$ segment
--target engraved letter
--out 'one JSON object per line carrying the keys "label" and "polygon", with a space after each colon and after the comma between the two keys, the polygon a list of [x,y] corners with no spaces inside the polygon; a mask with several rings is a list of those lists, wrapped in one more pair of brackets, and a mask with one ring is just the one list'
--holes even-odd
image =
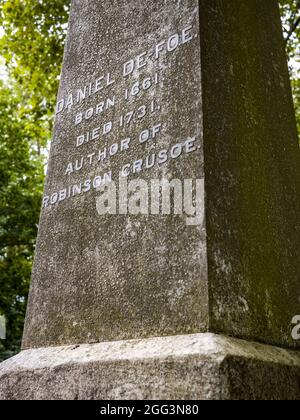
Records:
{"label": "engraved letter", "polygon": [[189,32],[192,30],[193,26],[191,26],[193,25],[189,26],[182,31],[182,42],[183,44],[187,43],[193,39],[193,37],[191,33]]}
{"label": "engraved letter", "polygon": [[144,53],[138,56],[137,59],[137,69],[140,69],[146,66],[147,64],[144,59],[147,54],[145,51]]}
{"label": "engraved letter", "polygon": [[131,60],[130,61],[124,64],[124,71],[123,73],[124,77],[125,77],[133,73],[134,67],[134,62],[135,61]]}
{"label": "engraved letter", "polygon": [[83,144],[85,139],[84,135],[79,136],[77,137],[77,141],[76,146],[79,147]]}
{"label": "engraved letter", "polygon": [[103,134],[105,135],[111,132],[112,128],[112,122],[108,122],[110,123],[105,124],[103,130]]}
{"label": "engraved letter", "polygon": [[169,52],[171,52],[175,50],[178,47],[179,43],[179,38],[178,34],[176,34],[169,38],[167,45],[167,48]]}
{"label": "engraved letter", "polygon": [[62,112],[64,107],[65,102],[64,99],[60,101],[57,104],[56,110],[56,114],[58,114]]}

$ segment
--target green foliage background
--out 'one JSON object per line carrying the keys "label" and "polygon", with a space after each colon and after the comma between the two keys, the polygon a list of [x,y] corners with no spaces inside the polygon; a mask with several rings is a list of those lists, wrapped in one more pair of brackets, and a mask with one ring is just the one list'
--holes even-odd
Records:
{"label": "green foliage background", "polygon": [[4,30],[4,35],[0,40],[0,51],[5,67],[4,80],[0,81],[0,314],[5,315],[7,322],[7,340],[0,342],[0,360],[7,358],[19,351],[23,327],[37,229],[44,178],[45,166],[53,122],[53,110],[55,105],[69,10],[69,0],[56,0],[52,2],[48,0],[0,0],[0,25]]}
{"label": "green foliage background", "polygon": [[284,35],[287,40],[286,44],[288,57],[290,61],[290,70],[295,106],[296,116],[298,128],[298,132],[300,133],[300,0],[280,0],[279,2],[281,9]]}
{"label": "green foliage background", "polygon": [[[7,322],[7,340],[0,341],[0,361],[11,356],[19,351],[22,332],[38,223],[46,160],[53,122],[53,111],[56,99],[69,11],[70,0],[0,0],[0,25],[5,31],[0,40],[0,56],[3,60],[4,76],[0,82],[0,314],[5,315]],[[291,64],[291,76],[294,94],[297,120],[300,133],[300,72],[295,64],[299,59],[300,21],[300,0],[280,0],[285,36],[288,40],[287,49]]]}

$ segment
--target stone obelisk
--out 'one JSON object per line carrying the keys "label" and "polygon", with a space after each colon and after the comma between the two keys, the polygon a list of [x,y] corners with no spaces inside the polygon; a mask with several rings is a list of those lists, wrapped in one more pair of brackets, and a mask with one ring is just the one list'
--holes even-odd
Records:
{"label": "stone obelisk", "polygon": [[294,317],[300,313],[300,153],[283,38],[277,1],[165,0],[146,1],[73,0],[56,113],[56,120],[41,213],[35,261],[25,327],[22,353],[0,366],[0,399],[47,399],[300,399],[300,346]]}

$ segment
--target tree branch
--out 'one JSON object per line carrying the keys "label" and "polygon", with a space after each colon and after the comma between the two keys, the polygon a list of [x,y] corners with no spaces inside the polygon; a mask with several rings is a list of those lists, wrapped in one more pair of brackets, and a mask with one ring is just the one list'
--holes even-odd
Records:
{"label": "tree branch", "polygon": [[289,30],[285,39],[285,42],[288,43],[288,42],[291,38],[293,34],[300,24],[300,15],[297,19],[296,17],[298,14],[300,10],[300,0],[298,0],[296,7],[296,9],[292,17],[292,22]]}
{"label": "tree branch", "polygon": [[300,24],[300,16],[299,16],[294,23],[291,28],[285,40],[286,43],[288,43],[288,42],[292,36],[294,32],[298,27]]}

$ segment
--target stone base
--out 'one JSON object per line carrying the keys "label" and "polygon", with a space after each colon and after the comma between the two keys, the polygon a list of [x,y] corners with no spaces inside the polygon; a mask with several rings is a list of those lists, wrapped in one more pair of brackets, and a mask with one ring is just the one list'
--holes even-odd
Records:
{"label": "stone base", "polygon": [[180,400],[184,399],[203,400],[256,399],[300,399],[300,352],[290,351],[270,346],[248,342],[212,334],[197,334],[182,336],[157,338],[66,347],[27,350],[0,365],[0,399],[40,400],[45,399],[115,400],[119,399],[134,400]]}

